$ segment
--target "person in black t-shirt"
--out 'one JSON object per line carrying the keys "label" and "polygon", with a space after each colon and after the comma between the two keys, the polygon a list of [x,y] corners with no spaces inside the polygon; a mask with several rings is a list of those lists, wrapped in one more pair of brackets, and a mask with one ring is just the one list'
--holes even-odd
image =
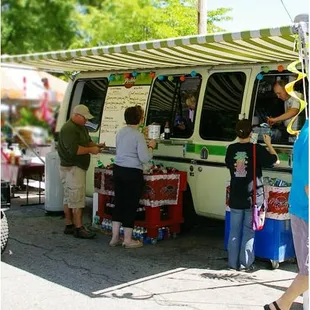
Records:
{"label": "person in black t-shirt", "polygon": [[[254,261],[254,234],[251,223],[252,217],[251,212],[253,193],[253,145],[250,140],[252,130],[251,121],[244,119],[237,123],[236,128],[236,133],[239,139],[239,142],[229,145],[227,149],[225,160],[227,168],[229,168],[231,177],[230,186],[230,192],[229,205],[231,212],[230,231],[228,245],[228,261],[229,267],[237,270],[242,269],[247,269],[251,268]],[[277,162],[278,158],[277,154],[271,144],[271,138],[264,134],[264,142],[267,144],[268,152],[264,146],[257,144],[256,147],[256,204],[259,206],[263,204],[264,197],[262,177],[262,167],[270,167]]]}

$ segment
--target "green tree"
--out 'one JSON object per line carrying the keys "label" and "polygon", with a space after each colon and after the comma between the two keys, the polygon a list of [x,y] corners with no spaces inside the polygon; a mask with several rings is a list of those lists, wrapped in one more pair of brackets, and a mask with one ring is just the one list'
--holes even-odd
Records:
{"label": "green tree", "polygon": [[[1,4],[2,16],[1,24],[2,28],[2,40],[1,44],[2,54],[18,54],[86,47],[133,42],[197,34],[197,0],[132,0],[128,1],[122,0],[3,0]],[[227,15],[231,9],[221,8],[208,12],[208,32],[214,32],[224,30],[215,25],[218,21],[232,19]]]}
{"label": "green tree", "polygon": [[77,25],[75,15],[75,2],[70,0],[2,0],[1,6],[2,16],[1,22],[2,36],[1,44],[2,54],[16,54],[64,49],[67,49],[77,37]]}
{"label": "green tree", "polygon": [[[94,0],[80,0],[81,7],[84,8],[78,16],[78,20],[81,37],[71,45],[72,48],[85,47],[142,41],[197,34],[197,0],[189,0],[185,1],[175,0],[164,1],[160,0],[137,0],[125,1],[105,0],[102,6],[102,2]],[[231,17],[226,15],[232,10],[229,8],[220,8],[216,10],[208,12],[208,32],[224,31],[219,27],[215,25],[218,22],[231,19]]]}

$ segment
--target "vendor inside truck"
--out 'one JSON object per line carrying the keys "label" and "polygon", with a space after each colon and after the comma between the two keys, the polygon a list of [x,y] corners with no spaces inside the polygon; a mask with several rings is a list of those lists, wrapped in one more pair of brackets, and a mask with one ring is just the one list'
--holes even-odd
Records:
{"label": "vendor inside truck", "polygon": [[[292,144],[294,141],[294,136],[288,134],[287,127],[293,117],[298,114],[300,105],[298,100],[289,96],[285,90],[285,85],[295,78],[292,74],[288,75],[266,74],[263,79],[257,83],[257,96],[252,123],[254,127],[254,131],[259,133],[263,130],[269,130],[272,138],[272,143],[281,144]],[[293,131],[301,128],[305,120],[305,115],[303,111],[294,122],[292,126]],[[299,97],[303,98],[303,87],[301,83],[297,83],[294,89]],[[259,135],[259,142],[261,139],[261,135]]]}

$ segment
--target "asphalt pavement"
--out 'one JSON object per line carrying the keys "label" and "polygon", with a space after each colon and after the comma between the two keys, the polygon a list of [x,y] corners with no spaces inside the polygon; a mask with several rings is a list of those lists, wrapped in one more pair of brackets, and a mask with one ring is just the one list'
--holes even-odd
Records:
{"label": "asphalt pavement", "polygon": [[[22,194],[22,199],[13,199],[11,208],[7,213],[10,230],[9,243],[1,258],[1,305],[3,310],[17,310],[108,309],[112,310],[125,309],[179,309],[263,309],[263,305],[277,299],[289,285],[296,274],[296,264],[289,262],[282,263],[278,270],[271,270],[269,262],[257,261],[257,270],[251,273],[239,272],[227,270],[227,253],[223,250],[224,230],[224,221],[203,220],[199,227],[188,233],[180,235],[176,238],[159,242],[155,245],[147,245],[138,249],[110,248],[108,244],[110,237],[99,231],[95,240],[82,240],[63,234],[64,221],[62,216],[49,216],[45,214],[44,205],[30,206],[21,206],[25,201]],[[87,225],[91,225],[91,201],[86,209],[84,220]],[[302,298],[298,297],[292,309],[302,309]],[[31,201],[36,203],[37,197],[32,195]]]}

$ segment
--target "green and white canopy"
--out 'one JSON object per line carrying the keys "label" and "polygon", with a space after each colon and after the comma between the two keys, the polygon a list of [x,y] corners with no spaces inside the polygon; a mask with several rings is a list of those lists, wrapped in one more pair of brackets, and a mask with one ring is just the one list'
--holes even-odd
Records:
{"label": "green and white canopy", "polygon": [[246,63],[262,63],[288,61],[297,60],[298,54],[294,49],[294,43],[295,39],[291,25],[284,27],[234,33],[227,33],[181,37],[177,38],[144,42],[70,50],[10,56],[1,56],[1,62],[8,62],[21,63],[34,66],[41,69],[55,71],[123,71],[137,69],[152,69],[166,67],[180,67],[202,65],[212,65]]}

